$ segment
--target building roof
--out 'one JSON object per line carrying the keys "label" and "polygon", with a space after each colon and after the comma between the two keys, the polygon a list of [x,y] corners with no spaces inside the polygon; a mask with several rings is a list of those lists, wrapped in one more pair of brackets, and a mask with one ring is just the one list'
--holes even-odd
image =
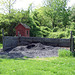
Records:
{"label": "building roof", "polygon": [[20,23],[22,25],[26,28],[30,29],[31,28],[27,25],[26,24]]}

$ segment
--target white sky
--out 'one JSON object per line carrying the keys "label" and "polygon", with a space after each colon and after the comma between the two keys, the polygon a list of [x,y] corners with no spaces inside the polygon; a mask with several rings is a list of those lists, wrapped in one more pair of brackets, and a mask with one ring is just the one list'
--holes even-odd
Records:
{"label": "white sky", "polygon": [[71,7],[73,5],[75,5],[75,0],[69,0],[68,5],[66,6]]}
{"label": "white sky", "polygon": [[[34,10],[34,8],[42,6],[43,0],[16,0],[16,2],[13,7],[15,9],[22,9],[26,10],[28,8],[29,4],[33,3],[32,7]],[[75,4],[75,0],[69,0],[68,5],[66,6],[70,7]],[[1,10],[0,12],[2,12]],[[0,5],[0,7],[1,7],[1,6]]]}
{"label": "white sky", "polygon": [[[21,8],[26,10],[31,2],[32,4],[33,2],[33,9],[37,7],[38,7],[42,6],[43,0],[17,0],[15,4],[14,3],[14,8],[17,9],[21,9]],[[68,5],[66,6],[70,7],[75,4],[75,0],[69,0]]]}
{"label": "white sky", "polygon": [[14,3],[14,8],[18,9],[22,9],[21,8],[26,10],[28,8],[29,4],[33,3],[32,6],[33,8],[38,7],[40,7],[42,5],[43,1],[44,0],[17,0],[15,4]]}

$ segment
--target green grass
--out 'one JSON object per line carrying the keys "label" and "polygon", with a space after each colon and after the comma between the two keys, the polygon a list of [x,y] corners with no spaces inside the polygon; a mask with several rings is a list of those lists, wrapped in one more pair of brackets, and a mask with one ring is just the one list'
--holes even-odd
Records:
{"label": "green grass", "polygon": [[0,49],[4,48],[3,47],[3,44],[0,44]]}
{"label": "green grass", "polygon": [[[30,58],[24,57],[24,59],[19,59],[21,58],[15,59],[11,59],[3,58],[5,59],[0,58],[0,75],[75,75],[75,58],[74,58],[69,50],[59,50],[59,57],[44,58],[37,58],[39,57],[35,58]],[[0,44],[0,48],[2,48],[2,44]]]}
{"label": "green grass", "polygon": [[27,58],[23,59],[0,59],[0,75],[75,75],[75,58],[73,57],[63,57],[65,58],[59,57],[52,57],[50,58],[39,58],[31,59]]}

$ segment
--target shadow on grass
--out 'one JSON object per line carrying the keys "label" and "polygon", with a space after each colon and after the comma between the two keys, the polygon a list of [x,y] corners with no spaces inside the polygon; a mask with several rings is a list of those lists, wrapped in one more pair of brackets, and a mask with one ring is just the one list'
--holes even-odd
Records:
{"label": "shadow on grass", "polygon": [[32,57],[28,57],[23,55],[21,52],[17,53],[7,53],[3,52],[5,53],[0,53],[0,58],[3,59],[9,59],[22,60],[27,60],[29,58],[34,58]]}
{"label": "shadow on grass", "polygon": [[[9,59],[20,60],[28,60],[28,58],[31,58],[29,57],[24,56],[26,57],[22,57],[18,58],[20,57],[11,58],[5,55],[1,55],[3,56],[0,56],[0,59]],[[1,63],[3,61],[1,60],[0,60]]]}

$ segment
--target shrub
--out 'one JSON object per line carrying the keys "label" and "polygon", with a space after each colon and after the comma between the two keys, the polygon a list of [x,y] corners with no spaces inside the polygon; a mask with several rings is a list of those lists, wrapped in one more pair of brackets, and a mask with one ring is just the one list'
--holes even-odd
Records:
{"label": "shrub", "polygon": [[73,57],[75,57],[75,52],[71,53],[73,54]]}
{"label": "shrub", "polygon": [[73,55],[71,51],[70,53],[70,50],[63,49],[65,50],[62,49],[58,51],[59,58],[60,57],[72,57]]}
{"label": "shrub", "polygon": [[59,31],[61,32],[52,32],[49,34],[49,38],[65,38],[66,37],[65,32],[61,31],[63,32]]}
{"label": "shrub", "polygon": [[54,27],[53,32],[57,32],[59,28],[58,27]]}
{"label": "shrub", "polygon": [[59,35],[59,38],[61,38],[65,37],[65,35],[62,31]]}
{"label": "shrub", "polygon": [[0,34],[0,43],[2,43],[2,34]]}

